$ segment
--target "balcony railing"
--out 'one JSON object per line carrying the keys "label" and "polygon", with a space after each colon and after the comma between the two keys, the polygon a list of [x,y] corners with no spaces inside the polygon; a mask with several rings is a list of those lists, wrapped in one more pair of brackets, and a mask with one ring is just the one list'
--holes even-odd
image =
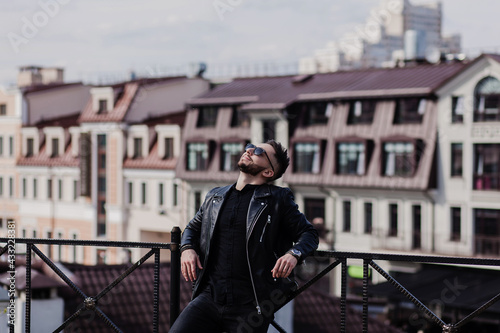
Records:
{"label": "balcony railing", "polygon": [[[8,244],[0,250],[0,255],[11,252],[11,243],[26,244],[26,287],[25,332],[31,332],[30,318],[31,310],[31,259],[33,253],[40,257],[74,292],[81,297],[82,306],[53,332],[60,332],[81,315],[84,310],[93,311],[110,328],[116,332],[123,332],[99,307],[99,300],[124,280],[136,269],[150,257],[154,255],[154,286],[152,322],[153,332],[159,332],[159,310],[160,294],[159,290],[160,274],[160,249],[167,249],[171,251],[170,301],[170,325],[174,322],[178,316],[180,307],[180,254],[179,247],[181,230],[176,226],[172,231],[172,243],[151,243],[71,240],[49,239],[0,238],[0,242]],[[339,266],[341,271],[340,328],[331,328],[346,333],[348,260],[362,261],[363,276],[362,283],[362,332],[368,333],[369,288],[370,268],[377,272],[405,297],[410,302],[441,328],[443,333],[459,332],[462,327],[477,317],[500,299],[500,292],[466,316],[455,323],[446,323],[426,305],[409,291],[377,263],[381,261],[416,263],[427,263],[469,266],[500,266],[500,259],[488,259],[388,254],[324,251],[316,251],[313,256],[319,260],[327,260],[328,264],[323,270],[301,286],[288,297],[286,302],[276,309],[277,311],[329,273]],[[134,264],[129,267],[97,295],[87,295],[38,248],[39,244],[52,245],[59,245],[126,248],[147,248],[151,250]],[[273,321],[273,326],[280,332],[287,332]],[[9,325],[10,332],[14,332],[14,325]]]}

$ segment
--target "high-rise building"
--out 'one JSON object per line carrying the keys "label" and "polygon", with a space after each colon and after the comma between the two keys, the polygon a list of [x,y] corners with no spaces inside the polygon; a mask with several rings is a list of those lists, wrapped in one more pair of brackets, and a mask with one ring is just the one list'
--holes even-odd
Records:
{"label": "high-rise building", "polygon": [[326,47],[315,51],[313,56],[302,58],[299,63],[299,72],[304,74],[309,73],[318,73],[373,67],[393,67],[402,61],[417,61],[425,59],[431,62],[437,62],[443,53],[461,53],[460,35],[442,36],[442,6],[440,2],[435,2],[427,4],[413,5],[407,0],[383,0],[380,6],[372,11],[364,25],[355,27],[353,31],[343,36],[339,41],[327,43]]}

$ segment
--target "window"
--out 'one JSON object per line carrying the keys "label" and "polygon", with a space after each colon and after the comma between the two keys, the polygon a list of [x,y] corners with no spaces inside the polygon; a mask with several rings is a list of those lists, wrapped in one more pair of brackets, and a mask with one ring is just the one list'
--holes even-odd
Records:
{"label": "window", "polygon": [[3,154],[3,138],[4,137],[0,136],[0,156],[4,155]]}
{"label": "window", "polygon": [[98,148],[106,148],[107,141],[106,139],[106,135],[104,134],[98,134],[97,136]]}
{"label": "window", "polygon": [[34,179],[33,180],[33,198],[35,198],[36,199],[38,195],[38,191],[37,180],[36,178]]}
{"label": "window", "polygon": [[348,118],[348,124],[371,124],[373,121],[376,106],[377,102],[376,100],[363,100],[361,101],[354,101],[350,103],[350,106]]}
{"label": "window", "polygon": [[174,207],[178,205],[178,184],[174,184],[173,187],[173,205]]}
{"label": "window", "polygon": [[388,235],[391,237],[397,237],[398,233],[398,205],[396,204],[389,204],[389,231]]}
{"label": "window", "polygon": [[412,249],[420,249],[421,247],[421,206],[419,205],[413,205],[412,208],[412,218],[413,226]]}
{"label": "window", "polygon": [[231,128],[232,127],[236,127],[249,128],[250,126],[250,117],[247,111],[241,110],[241,106],[234,106],[232,110]]}
{"label": "window", "polygon": [[128,182],[128,203],[131,204],[133,203],[133,184],[132,182]]}
{"label": "window", "polygon": [[451,176],[454,177],[460,177],[462,176],[463,160],[462,155],[463,157],[463,144],[461,143],[452,143],[451,146]]}
{"label": "window", "polygon": [[145,205],[147,201],[147,196],[146,198],[147,191],[146,193],[147,187],[145,182],[141,183],[141,201],[142,205]]}
{"label": "window", "polygon": [[102,175],[99,175],[98,178],[98,193],[101,194],[106,194],[106,177]]}
{"label": "window", "polygon": [[159,206],[165,205],[164,204],[164,184],[162,183],[160,183],[158,189],[158,202]]}
{"label": "window", "polygon": [[[58,259],[61,263],[62,259],[62,247],[60,244],[58,247]],[[60,231],[58,234],[58,239],[62,239],[63,237],[63,235]]]}
{"label": "window", "polygon": [[414,154],[414,144],[410,142],[393,142],[389,143],[384,143],[384,157],[383,161],[384,163],[383,170],[385,176],[411,176],[414,170],[416,170]]}
{"label": "window", "polygon": [[9,196],[11,199],[14,195],[14,181],[13,177],[9,177]]}
{"label": "window", "polygon": [[474,93],[474,122],[493,121],[500,121],[500,82],[498,79],[491,77],[486,77],[477,84]]}
{"label": "window", "polygon": [[96,261],[98,265],[102,265],[106,264],[106,250],[104,249],[97,249],[96,252]]}
{"label": "window", "polygon": [[238,163],[244,149],[243,144],[239,143],[222,143],[221,162],[221,171],[234,171],[238,170]]}
{"label": "window", "polygon": [[473,186],[475,190],[500,190],[500,144],[475,144],[474,147],[474,182]]}
{"label": "window", "polygon": [[58,199],[61,200],[62,200],[63,194],[63,183],[62,179],[59,179],[58,182]]}
{"label": "window", "polygon": [[371,234],[372,230],[373,220],[373,207],[372,203],[368,202],[364,202],[364,233],[367,234]]}
{"label": "window", "polygon": [[325,215],[325,199],[308,198],[304,198],[304,205],[305,207],[304,212],[306,217],[312,224],[318,232],[320,238],[325,239],[327,232],[324,221]]}
{"label": "window", "polygon": [[14,154],[14,140],[13,136],[10,136],[9,139],[9,156],[13,156]]}
{"label": "window", "polygon": [[78,197],[78,182],[79,181],[75,180],[73,182],[73,200],[76,201]]}
{"label": "window", "polygon": [[475,250],[476,254],[497,256],[500,255],[500,210],[496,209],[474,209],[475,237]]}
{"label": "window", "polygon": [[267,141],[275,138],[276,128],[277,121],[274,119],[265,119],[267,120],[262,120],[262,134],[263,142],[267,142]]}
{"label": "window", "polygon": [[100,200],[99,202],[98,200],[99,208],[99,214],[104,215],[106,214],[106,202],[104,200]]}
{"label": "window", "polygon": [[53,138],[51,142],[52,142],[52,152],[51,157],[57,157],[59,154],[59,139],[57,138]]}
{"label": "window", "polygon": [[143,156],[142,147],[142,138],[134,138],[134,149],[133,158],[140,158]]}
{"label": "window", "polygon": [[7,114],[6,109],[6,104],[0,104],[0,116],[3,116]]}
{"label": "window", "polygon": [[52,179],[48,179],[47,182],[47,197],[48,199],[52,199]]}
{"label": "window", "polygon": [[172,138],[165,138],[164,142],[165,144],[165,150],[164,159],[169,159],[174,157],[174,145],[173,147],[174,139]]}
{"label": "window", "polygon": [[34,139],[32,138],[28,138],[27,141],[27,146],[26,157],[30,157],[33,156],[34,152]]}
{"label": "window", "polygon": [[346,232],[350,232],[351,230],[351,202],[349,201],[343,201],[343,231]]}
{"label": "window", "polygon": [[187,158],[187,166],[189,171],[200,171],[207,170],[208,166],[208,144],[204,143],[188,143],[187,148],[188,153]]}
{"label": "window", "polygon": [[195,214],[198,211],[201,206],[201,192],[197,191],[195,192],[194,193],[194,204]]}
{"label": "window", "polygon": [[318,143],[296,143],[294,146],[294,157],[293,162],[294,172],[301,173],[311,173],[316,174],[320,172],[320,148]]}
{"label": "window", "polygon": [[465,111],[465,104],[464,97],[462,96],[453,96],[452,99],[452,113],[451,122],[454,123],[463,123],[463,119]]}
{"label": "window", "polygon": [[218,108],[219,107],[204,107],[199,109],[197,125],[197,127],[215,127],[217,118]]}
{"label": "window", "polygon": [[98,155],[98,168],[101,169],[105,169],[106,167],[106,154],[100,153]]}
{"label": "window", "polygon": [[338,143],[337,146],[337,174],[344,175],[354,174],[355,175],[361,175],[365,174],[366,161],[365,144],[363,143]]}
{"label": "window", "polygon": [[108,111],[107,100],[105,99],[100,99],[98,102],[98,113],[106,112]]}
{"label": "window", "polygon": [[305,118],[304,125],[308,126],[313,125],[323,125],[328,123],[329,115],[331,112],[332,105],[325,102],[317,102],[315,103],[309,103],[305,104],[305,111],[304,116]]}
{"label": "window", "polygon": [[27,194],[27,182],[26,178],[23,178],[22,181],[22,194],[23,198],[26,198]]}
{"label": "window", "polygon": [[394,118],[394,124],[421,123],[426,109],[427,101],[426,99],[414,98],[406,98],[397,100],[396,104],[396,108]]}
{"label": "window", "polygon": [[3,195],[3,177],[0,177],[0,197],[4,196]]}
{"label": "window", "polygon": [[[75,246],[71,247],[73,248],[73,263],[76,263],[77,261],[77,247]],[[73,241],[74,240],[77,240],[78,238],[77,234],[74,233],[72,236]]]}
{"label": "window", "polygon": [[451,207],[450,210],[450,240],[453,241],[460,241],[461,237],[461,208],[459,207]]}

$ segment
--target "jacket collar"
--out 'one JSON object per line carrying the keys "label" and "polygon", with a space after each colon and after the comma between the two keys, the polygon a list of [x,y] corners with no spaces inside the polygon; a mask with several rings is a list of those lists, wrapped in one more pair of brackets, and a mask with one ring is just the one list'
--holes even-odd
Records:
{"label": "jacket collar", "polygon": [[[270,185],[266,183],[259,186],[255,189],[254,196],[256,198],[261,198],[266,197],[271,195],[271,185]],[[222,187],[220,187],[216,193],[216,195],[224,197],[227,193],[235,184],[231,185],[229,185]]]}

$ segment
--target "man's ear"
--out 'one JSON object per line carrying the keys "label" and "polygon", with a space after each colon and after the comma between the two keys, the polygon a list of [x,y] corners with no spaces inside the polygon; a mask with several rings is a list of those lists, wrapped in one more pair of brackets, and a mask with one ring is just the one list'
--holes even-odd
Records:
{"label": "man's ear", "polygon": [[275,177],[274,176],[274,171],[271,170],[271,169],[267,169],[263,171],[263,176],[269,178]]}

